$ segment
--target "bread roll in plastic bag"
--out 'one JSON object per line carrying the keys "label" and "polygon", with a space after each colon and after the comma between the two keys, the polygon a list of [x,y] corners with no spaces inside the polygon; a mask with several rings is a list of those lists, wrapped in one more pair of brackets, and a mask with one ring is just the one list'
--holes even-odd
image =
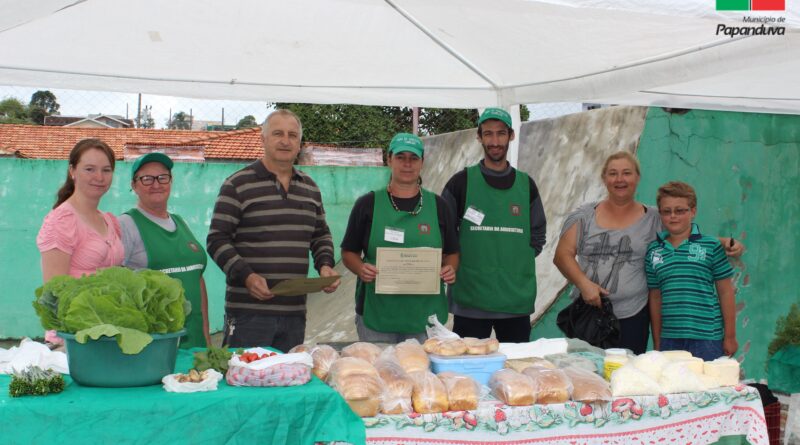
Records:
{"label": "bread roll in plastic bag", "polygon": [[534,391],[536,399],[536,403],[542,404],[561,403],[568,401],[572,390],[572,383],[566,374],[560,369],[552,369],[536,366],[532,366],[523,370],[522,374],[530,377],[534,385]]}
{"label": "bread roll in plastic bag", "polygon": [[572,383],[572,391],[571,396],[572,400],[584,402],[611,401],[612,395],[610,385],[607,381],[595,373],[580,368],[572,367],[567,367],[562,370],[570,379]]}
{"label": "bread roll in plastic bag", "polygon": [[437,374],[437,376],[444,384],[447,390],[447,394],[449,407],[449,411],[455,411],[472,410],[477,409],[480,396],[480,386],[475,380],[466,375],[448,371]]}
{"label": "bread roll in plastic bag", "polygon": [[440,379],[430,371],[416,371],[409,374],[413,382],[412,403],[415,411],[421,414],[436,413],[447,412],[449,405],[446,388]]}
{"label": "bread roll in plastic bag", "polygon": [[499,347],[499,341],[493,338],[487,338],[481,339],[469,337],[465,337],[463,340],[467,348],[467,354],[472,355],[487,355],[498,351]]}
{"label": "bread roll in plastic bag", "polygon": [[339,353],[332,347],[328,345],[318,345],[310,349],[310,353],[312,357],[314,365],[313,364],[312,372],[319,378],[324,381],[326,379],[332,365],[339,357]]}
{"label": "bread roll in plastic bag", "polygon": [[504,367],[506,368],[513,369],[521,373],[525,368],[532,366],[536,366],[543,367],[551,369],[555,369],[557,368],[553,363],[548,360],[542,358],[534,357],[528,357],[530,358],[518,359],[512,359],[506,360]]}
{"label": "bread roll in plastic bag", "polygon": [[530,377],[511,369],[501,369],[493,374],[489,382],[489,387],[493,396],[505,404],[511,406],[526,406],[534,404],[536,401],[533,382]]}
{"label": "bread roll in plastic bag", "polygon": [[400,365],[401,365],[406,372],[423,371],[429,369],[430,362],[427,354],[421,344],[415,339],[410,339],[397,344],[395,348],[395,353]]}
{"label": "bread roll in plastic bag", "polygon": [[374,344],[366,342],[356,342],[343,348],[341,352],[341,357],[356,357],[367,361],[370,363],[374,363],[377,358],[380,354],[382,350],[380,347]]}
{"label": "bread roll in plastic bag", "polygon": [[430,338],[422,345],[426,353],[447,356],[466,355],[467,347],[463,340],[459,338],[455,339]]}
{"label": "bread roll in plastic bag", "polygon": [[381,395],[381,412],[387,414],[400,414],[412,412],[411,398],[413,390],[413,382],[401,365],[394,354],[394,348],[388,347],[381,355],[376,362],[375,366],[383,382],[383,389]]}

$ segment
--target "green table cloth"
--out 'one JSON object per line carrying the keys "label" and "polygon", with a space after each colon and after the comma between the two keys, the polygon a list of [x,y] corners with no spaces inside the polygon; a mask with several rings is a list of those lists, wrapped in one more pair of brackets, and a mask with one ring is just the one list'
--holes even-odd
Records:
{"label": "green table cloth", "polygon": [[[315,377],[306,385],[280,388],[238,387],[229,386],[222,380],[217,391],[179,394],[166,392],[161,385],[132,388],[96,388],[80,386],[66,376],[67,385],[63,393],[45,396],[12,398],[7,394],[11,376],[0,374],[0,441],[4,444],[229,444],[312,444],[316,442],[341,441],[357,444],[365,444],[365,429],[362,420],[352,412],[344,400],[332,389]],[[192,367],[192,351],[180,350],[176,366],[176,372],[184,372]]]}

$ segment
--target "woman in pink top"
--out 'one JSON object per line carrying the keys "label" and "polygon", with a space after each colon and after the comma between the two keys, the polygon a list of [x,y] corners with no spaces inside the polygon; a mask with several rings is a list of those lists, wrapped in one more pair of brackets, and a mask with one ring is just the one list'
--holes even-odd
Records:
{"label": "woman in pink top", "polygon": [[[112,213],[104,213],[98,210],[99,201],[111,186],[115,164],[115,155],[108,145],[98,139],[84,139],[76,144],[70,152],[67,178],[57,195],[57,200],[52,210],[47,214],[37,237],[37,245],[41,253],[43,279],[45,283],[55,276],[68,274],[77,278],[95,272],[99,269],[123,264],[124,253],[119,222]],[[47,333],[47,341],[54,337],[51,333]]]}

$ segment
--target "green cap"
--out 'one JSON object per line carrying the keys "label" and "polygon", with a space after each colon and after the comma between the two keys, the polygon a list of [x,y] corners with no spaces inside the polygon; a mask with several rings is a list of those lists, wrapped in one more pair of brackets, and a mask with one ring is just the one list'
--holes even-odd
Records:
{"label": "green cap", "polygon": [[136,172],[145,164],[151,162],[156,162],[160,163],[165,166],[170,172],[173,166],[173,162],[166,154],[158,152],[152,152],[137,158],[133,164],[131,174],[132,172],[132,178],[135,177]]}
{"label": "green cap", "polygon": [[408,133],[398,133],[391,139],[388,152],[394,154],[402,152],[411,152],[421,158],[423,157],[424,145],[422,141],[418,136]]}
{"label": "green cap", "polygon": [[506,111],[500,108],[486,108],[480,116],[478,123],[479,127],[480,124],[487,120],[493,119],[498,120],[506,124],[509,128],[513,128],[511,115]]}

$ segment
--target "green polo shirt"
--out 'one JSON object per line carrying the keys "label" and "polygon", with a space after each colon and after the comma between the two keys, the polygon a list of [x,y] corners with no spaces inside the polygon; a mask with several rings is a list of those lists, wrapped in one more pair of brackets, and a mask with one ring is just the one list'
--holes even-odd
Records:
{"label": "green polo shirt", "polygon": [[675,248],[666,240],[670,233],[665,231],[657,235],[657,239],[649,244],[645,259],[645,265],[648,288],[660,289],[662,298],[662,338],[670,338],[709,340],[721,340],[724,336],[723,321],[715,282],[733,276],[733,270],[727,259],[723,248],[718,239],[702,235],[697,225],[693,223],[690,237]]}

